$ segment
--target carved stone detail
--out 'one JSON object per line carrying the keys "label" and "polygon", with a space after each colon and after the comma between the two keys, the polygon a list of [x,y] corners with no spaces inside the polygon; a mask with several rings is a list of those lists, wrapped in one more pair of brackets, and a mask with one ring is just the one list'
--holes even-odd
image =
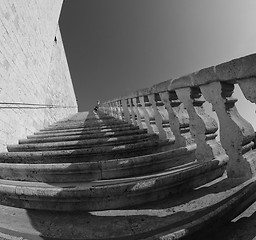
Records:
{"label": "carved stone detail", "polygon": [[141,117],[138,107],[137,98],[133,98],[131,99],[134,106],[134,112],[137,118],[136,120],[137,122],[137,124],[141,130],[142,128],[143,130],[143,126],[141,121]]}
{"label": "carved stone detail", "polygon": [[109,110],[110,116],[114,116],[113,105],[112,107],[112,102],[110,102],[109,105]]}
{"label": "carved stone detail", "polygon": [[159,137],[161,140],[165,140],[169,138],[168,137],[167,134],[163,128],[163,120],[161,114],[160,114],[156,105],[155,96],[155,94],[150,94],[149,96],[148,94],[149,102],[151,103],[153,111],[153,116],[155,120],[155,123],[157,127],[157,132],[158,130]]}
{"label": "carved stone detail", "polygon": [[249,78],[247,79],[239,80],[237,81],[246,99],[253,103],[256,103],[256,78]]}
{"label": "carved stone detail", "polygon": [[215,139],[217,135],[216,132],[218,128],[216,121],[206,113],[203,105],[205,101],[201,93],[199,88],[184,88],[176,90],[177,97],[183,102],[186,109],[189,115],[189,119],[190,129],[192,135],[195,139],[196,145],[197,143],[196,156],[197,160],[202,162],[206,161],[210,161],[221,155],[225,155],[223,148],[219,145]]}
{"label": "carved stone detail", "polygon": [[143,114],[147,128],[148,133],[154,133],[153,129],[150,123],[150,118],[148,110],[146,106],[146,105],[148,102],[145,103],[145,97],[147,96],[141,96],[143,97],[139,97],[141,105],[142,105],[142,108]]}
{"label": "carved stone detail", "polygon": [[127,104],[127,100],[126,99],[122,99],[121,102],[123,110],[124,116],[125,121],[129,123],[131,123],[130,115]]}
{"label": "carved stone detail", "polygon": [[119,117],[118,106],[116,101],[114,102],[113,103],[114,113],[114,117],[118,119]]}
{"label": "carved stone detail", "polygon": [[229,83],[213,82],[213,83],[202,86],[201,85],[201,89],[205,97],[212,105],[218,116],[220,124],[220,138],[222,145],[228,154],[229,158],[227,169],[227,173],[229,177],[244,177],[251,178],[255,173],[255,168],[251,162],[243,154],[247,152],[252,148],[253,144],[252,140],[254,139],[254,131],[250,123],[241,117],[236,108],[234,103],[238,100],[232,97],[234,85]]}
{"label": "carved stone detail", "polygon": [[118,119],[123,120],[123,114],[121,102],[119,99],[117,102],[116,100],[117,112]]}
{"label": "carved stone detail", "polygon": [[159,93],[161,99],[164,104],[169,116],[169,123],[173,133],[175,137],[175,142],[174,146],[177,147],[184,147],[194,142],[191,137],[190,131],[189,128],[189,118],[187,112],[184,108],[184,106],[178,98],[175,92],[174,91],[170,92],[166,91],[167,92],[163,92]]}
{"label": "carved stone detail", "polygon": [[143,129],[147,129],[147,125],[145,121],[144,115],[144,111],[142,105],[140,101],[140,99],[138,96],[136,99],[136,103],[138,114],[139,117],[140,115],[140,121],[142,128]]}
{"label": "carved stone detail", "polygon": [[133,103],[131,98],[128,99],[129,107],[129,111],[131,115],[131,118],[133,125],[137,126],[137,124],[136,117],[137,119],[135,112],[134,113],[134,108]]}

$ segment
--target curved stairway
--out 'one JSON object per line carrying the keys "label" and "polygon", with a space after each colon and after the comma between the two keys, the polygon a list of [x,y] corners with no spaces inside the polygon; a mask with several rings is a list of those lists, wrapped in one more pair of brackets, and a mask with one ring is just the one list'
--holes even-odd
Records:
{"label": "curved stairway", "polygon": [[177,239],[192,235],[212,223],[221,223],[218,217],[222,216],[222,221],[226,221],[238,214],[253,201],[256,187],[253,179],[246,181],[242,179],[233,180],[225,178],[225,168],[228,160],[226,155],[211,161],[197,162],[195,158],[195,144],[173,149],[174,140],[161,141],[156,134],[148,134],[145,130],[99,112],[79,113],[69,119],[58,122],[22,140],[16,145],[8,145],[8,153],[0,153],[0,238],[7,239],[163,239]]}

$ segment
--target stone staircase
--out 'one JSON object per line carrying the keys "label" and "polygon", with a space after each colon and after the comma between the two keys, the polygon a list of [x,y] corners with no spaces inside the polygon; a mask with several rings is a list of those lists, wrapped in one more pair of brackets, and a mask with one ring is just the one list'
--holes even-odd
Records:
{"label": "stone staircase", "polygon": [[[69,119],[57,123],[19,141],[19,145],[8,145],[8,153],[0,153],[0,213],[1,217],[0,228],[0,236],[4,239],[178,239],[192,234],[217,220],[221,207],[222,221],[230,219],[230,211],[235,205],[237,210],[231,213],[239,212],[251,203],[252,198],[248,196],[256,187],[241,179],[237,180],[230,185],[230,180],[225,177],[225,169],[228,158],[224,157],[201,163],[195,160],[195,144],[173,149],[173,140],[160,140],[157,134],[148,134],[145,130],[109,116],[100,112],[79,113]],[[246,198],[243,206],[236,207],[242,199]],[[248,192],[240,190],[246,188]]]}
{"label": "stone staircase", "polygon": [[[19,240],[57,239],[68,240],[111,240],[144,239],[151,240],[190,239],[208,239],[207,234],[238,216],[256,200],[256,162],[254,141],[255,135],[252,127],[237,112],[232,92],[237,81],[249,99],[255,99],[254,95],[256,71],[254,66],[256,54],[194,73],[179,79],[164,82],[150,88],[138,91],[128,96],[104,103],[99,107],[99,111],[78,113],[37,132],[33,135],[21,140],[15,145],[7,145],[8,152],[0,152],[0,240]],[[218,127],[216,121],[206,113],[204,105],[205,100],[211,103],[217,113],[220,123],[220,141],[216,140]]]}

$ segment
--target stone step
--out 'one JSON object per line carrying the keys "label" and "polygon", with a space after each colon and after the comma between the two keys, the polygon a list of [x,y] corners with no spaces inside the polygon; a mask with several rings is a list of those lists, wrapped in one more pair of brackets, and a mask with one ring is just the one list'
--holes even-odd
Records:
{"label": "stone step", "polygon": [[[94,130],[85,130],[85,131],[80,129],[74,130],[69,130],[65,131],[61,130],[62,131],[46,132],[35,132],[34,135],[30,135],[26,137],[29,139],[34,138],[45,138],[49,137],[66,136],[77,135],[81,135],[102,134],[106,134],[109,132],[125,132],[136,131],[140,130],[138,127],[129,127],[125,128],[105,128]],[[140,129],[142,130],[140,131],[146,132],[145,129]]]}
{"label": "stone step", "polygon": [[123,132],[128,131],[139,130],[139,128],[134,126],[135,127],[131,127],[113,128],[109,128],[91,129],[79,129],[61,130],[40,132],[35,132],[34,135],[28,137],[28,138],[43,137],[62,136],[66,135],[83,134],[95,134],[111,132]]}
{"label": "stone step", "polygon": [[53,136],[35,135],[26,137],[29,139],[23,139],[19,140],[19,144],[34,143],[56,142],[66,141],[81,140],[87,139],[102,138],[116,137],[123,136],[144,134],[147,133],[147,129],[135,129],[137,130],[121,131],[115,132],[111,131],[107,132],[103,132],[97,133],[87,134],[83,132],[79,133],[75,133]]}
{"label": "stone step", "polygon": [[88,116],[83,116],[79,118],[70,118],[63,120],[61,120],[54,123],[59,124],[63,124],[73,122],[82,122],[80,123],[85,122],[94,121],[99,119],[104,120],[114,120],[112,119],[116,120],[117,119],[111,116],[105,115],[86,115]]}
{"label": "stone step", "polygon": [[208,162],[182,167],[178,169],[166,169],[165,171],[154,174],[136,177],[108,180],[101,180],[89,182],[67,183],[50,183],[6,180],[0,178],[0,204],[4,205],[17,207],[27,209],[31,209],[57,211],[94,211],[110,209],[117,209],[125,207],[129,207],[156,201],[177,193],[185,191],[192,188],[198,187],[212,180],[222,176],[225,170],[227,159],[216,159]]}
{"label": "stone step", "polygon": [[147,139],[149,140],[129,144],[125,144],[117,146],[107,146],[109,145],[101,146],[96,146],[92,148],[87,148],[72,150],[64,150],[32,152],[4,152],[0,153],[0,162],[11,163],[66,163],[92,161],[96,161],[131,157],[144,155],[162,151],[161,148],[165,148],[171,146],[174,142],[174,140],[163,141],[159,141],[158,139],[151,140]]}
{"label": "stone step", "polygon": [[171,195],[163,200],[144,204],[136,207],[114,210],[84,212],[80,211],[72,212],[64,212],[28,210],[5,206],[0,206],[0,217],[1,215],[0,227],[1,231],[0,238],[11,240],[16,240],[20,239],[27,240],[57,239],[82,240],[116,240],[125,239],[129,240],[138,239],[157,240],[182,239],[207,239],[203,237],[200,238],[202,229],[213,229],[231,220],[237,216],[253,203],[256,199],[256,182],[255,178],[245,181],[238,179],[228,179],[224,177],[209,183],[199,188],[177,196]]}
{"label": "stone step", "polygon": [[97,132],[110,129],[113,130],[119,131],[126,130],[139,129],[139,127],[138,126],[134,126],[129,124],[125,124],[123,125],[116,125],[111,126],[103,125],[99,127],[90,127],[86,128],[82,127],[78,128],[62,129],[54,130],[49,130],[43,129],[38,132],[35,133],[36,135],[41,134],[58,133],[73,132],[77,131],[92,132]]}
{"label": "stone step", "polygon": [[113,121],[117,122],[118,121],[122,121],[110,116],[102,116],[98,118],[94,116],[93,117],[84,119],[79,119],[73,120],[75,119],[69,119],[62,121],[58,121],[52,124],[53,125],[63,125],[67,124],[67,125],[71,123],[82,124],[90,123],[94,123],[98,121]]}
{"label": "stone step", "polygon": [[108,121],[110,122],[104,121],[99,121],[95,123],[93,120],[90,124],[85,123],[81,124],[70,124],[56,125],[52,125],[41,130],[41,131],[54,130],[70,129],[79,128],[93,128],[93,127],[97,128],[101,126],[108,126],[110,127],[114,125],[115,126],[124,126],[131,125],[126,122],[122,121],[115,120],[111,121]]}
{"label": "stone step", "polygon": [[49,151],[58,150],[78,149],[85,148],[89,148],[100,145],[106,145],[117,146],[128,143],[133,143],[141,141],[158,139],[158,136],[155,134],[142,134],[138,135],[132,135],[115,137],[103,138],[90,139],[84,140],[70,141],[58,142],[36,143],[22,144],[12,145],[8,145],[7,148],[9,152],[20,152],[24,151],[27,152],[42,151],[46,151],[51,150]]}
{"label": "stone step", "polygon": [[20,163],[0,163],[0,178],[4,179],[20,181],[28,181],[49,182],[53,183],[58,182],[71,182],[88,181],[104,179],[109,179],[131,177],[143,175],[161,171],[174,166],[176,170],[180,169],[176,166],[182,165],[185,168],[184,164],[192,164],[195,159],[194,152],[196,148],[195,144],[188,147],[147,155],[123,159],[115,159],[104,161],[72,163],[60,163],[36,164],[26,163],[28,164]]}

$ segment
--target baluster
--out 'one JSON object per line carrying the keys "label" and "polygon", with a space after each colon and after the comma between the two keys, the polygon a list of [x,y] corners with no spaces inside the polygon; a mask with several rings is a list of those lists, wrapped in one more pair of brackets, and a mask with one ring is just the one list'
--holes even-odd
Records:
{"label": "baluster", "polygon": [[[239,83],[240,88],[242,91],[246,99],[250,101],[251,103],[255,103],[256,105],[256,78],[254,77],[252,78],[250,78],[241,80],[237,80],[238,85]],[[252,148],[256,148],[255,144],[256,140],[254,136],[254,147]]]}
{"label": "baluster", "polygon": [[133,107],[133,103],[131,98],[128,99],[128,100],[130,108],[130,112],[132,120],[133,125],[135,125],[136,127],[137,123],[136,121],[136,117]]}
{"label": "baluster", "polygon": [[147,110],[149,117],[149,121],[154,133],[158,134],[160,139],[166,139],[166,134],[164,130],[163,129],[161,116],[160,116],[158,111],[156,107],[155,99],[154,94],[150,94],[150,95],[145,96],[144,100],[145,102],[145,106]]}
{"label": "baluster", "polygon": [[122,108],[123,108],[124,117],[125,121],[131,124],[130,114],[128,108],[127,104],[127,100],[125,99],[121,99]]}
{"label": "baluster", "polygon": [[147,128],[148,133],[154,133],[153,129],[150,123],[150,116],[148,110],[149,105],[151,105],[148,101],[148,100],[147,96],[141,96],[143,97],[139,97],[141,105],[142,105],[142,109],[144,118]]}
{"label": "baluster", "polygon": [[137,100],[138,102],[138,96],[137,98],[133,98],[132,101],[132,102],[134,106],[134,112],[137,117],[137,124],[141,130],[142,128],[143,130],[143,125],[142,125],[140,113],[138,108],[138,104]]}
{"label": "baluster", "polygon": [[115,103],[113,102],[110,104],[112,105],[113,117],[116,118],[116,110]]}
{"label": "baluster", "polygon": [[117,111],[116,102],[112,102],[113,110],[113,114],[114,118],[117,118]]}
{"label": "baluster", "polygon": [[158,132],[159,136],[159,138],[163,140],[167,139],[166,132],[164,131],[162,123],[163,123],[162,118],[157,108],[155,98],[155,94],[152,94],[148,95],[149,102],[151,103],[153,111],[153,118],[154,118],[157,129],[156,132]]}
{"label": "baluster", "polygon": [[120,116],[120,110],[119,106],[118,101],[115,101],[114,104],[115,104],[116,114],[116,118],[119,119],[120,119],[121,114]]}
{"label": "baluster", "polygon": [[130,120],[130,123],[133,124],[133,121],[131,111],[131,106],[129,102],[129,99],[126,100],[127,103],[127,107]]}
{"label": "baluster", "polygon": [[166,110],[165,105],[162,101],[159,93],[157,93],[155,94],[156,106],[158,111],[162,119],[162,124],[163,128],[166,133],[167,139],[172,139],[172,143],[174,143],[175,138],[173,132],[172,132],[169,120],[169,115],[167,109]]}
{"label": "baluster", "polygon": [[111,117],[113,113],[112,111],[112,107],[110,101],[108,104],[108,112]]}
{"label": "baluster", "polygon": [[237,81],[246,99],[253,103],[256,103],[256,78],[251,78],[247,79],[239,80]]}
{"label": "baluster", "polygon": [[105,103],[104,103],[99,106],[99,110],[104,113],[105,113]]}
{"label": "baluster", "polygon": [[221,155],[225,156],[225,152],[221,146],[215,139],[217,135],[216,132],[218,128],[216,121],[207,114],[205,112],[203,105],[205,101],[201,93],[199,88],[183,88],[181,89],[177,89],[176,93],[178,97],[184,104],[189,116],[189,124],[191,133],[195,140],[197,147],[195,154],[198,161],[203,162],[212,160]]}
{"label": "baluster", "polygon": [[227,171],[228,177],[244,177],[251,178],[255,173],[255,168],[249,158],[244,155],[243,154],[251,150],[254,145],[252,141],[254,138],[254,131],[250,123],[241,117],[236,108],[235,103],[237,100],[232,97],[234,89],[234,84],[217,82],[214,82],[200,87],[206,99],[211,103],[218,116],[220,124],[220,138],[222,145],[226,151],[228,155],[230,160],[228,162]]}
{"label": "baluster", "polygon": [[[164,112],[165,110],[162,103],[160,98],[158,94],[152,94],[151,94],[147,97],[149,97],[149,101],[151,104],[153,109],[153,113],[155,121],[159,134],[159,138],[163,140],[169,139],[169,138],[173,137],[172,131],[171,131],[170,127],[164,129]],[[157,95],[158,95],[158,99],[157,100]]]}
{"label": "baluster", "polygon": [[120,121],[121,120],[123,119],[122,114],[121,105],[121,101],[119,100],[116,101],[117,113],[117,117]]}
{"label": "baluster", "polygon": [[104,106],[104,112],[109,115],[109,107],[108,103],[105,103]]}
{"label": "baluster", "polygon": [[115,103],[111,102],[111,108],[112,116],[115,117],[115,109],[114,104]]}
{"label": "baluster", "polygon": [[115,110],[115,118],[119,119],[120,115],[119,114],[119,109],[118,102],[116,101],[114,102]]}
{"label": "baluster", "polygon": [[144,115],[144,111],[142,105],[140,101],[140,97],[137,97],[136,100],[138,115],[139,117],[140,115],[140,120],[141,128],[143,129],[147,129],[147,126]]}
{"label": "baluster", "polygon": [[121,120],[124,121],[125,121],[124,109],[123,108],[122,102],[123,101],[119,100],[120,112],[121,116]]}
{"label": "baluster", "polygon": [[173,133],[175,137],[175,142],[174,146],[177,147],[184,147],[193,143],[194,142],[191,137],[189,126],[189,119],[188,114],[184,107],[184,104],[179,100],[175,91],[165,91],[167,92],[163,92],[159,93],[161,99],[164,104],[169,116],[169,123],[171,127]]}

